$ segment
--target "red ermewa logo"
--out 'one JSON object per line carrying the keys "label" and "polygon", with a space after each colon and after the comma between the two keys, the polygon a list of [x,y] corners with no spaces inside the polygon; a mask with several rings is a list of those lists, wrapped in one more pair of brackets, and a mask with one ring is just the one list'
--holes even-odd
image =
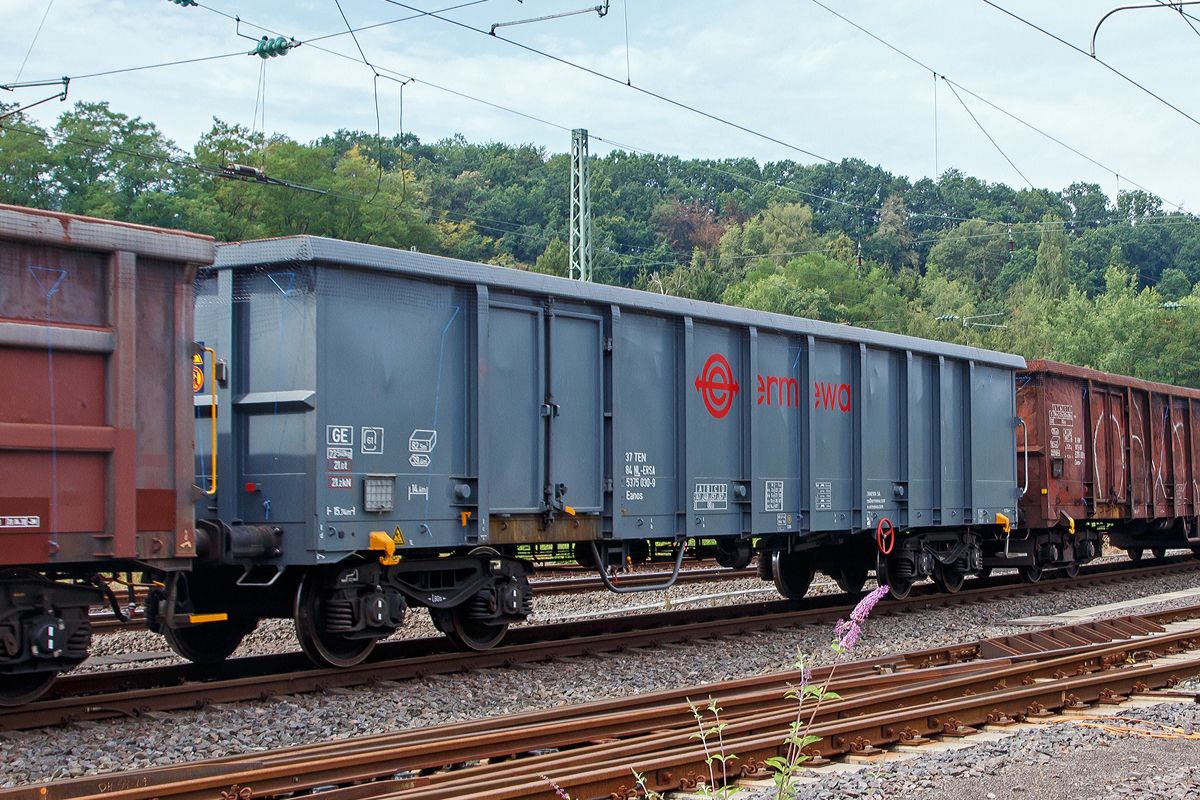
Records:
{"label": "red ermewa logo", "polygon": [[707,360],[700,375],[695,378],[695,385],[702,398],[706,408],[713,417],[719,419],[727,415],[732,406],[733,400],[738,391],[738,385],[732,374],[728,361],[721,354],[713,354]]}

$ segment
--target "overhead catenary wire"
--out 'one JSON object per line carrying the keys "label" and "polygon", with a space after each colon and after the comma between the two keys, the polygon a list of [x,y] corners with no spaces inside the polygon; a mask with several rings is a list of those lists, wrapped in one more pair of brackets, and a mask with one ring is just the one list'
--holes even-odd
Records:
{"label": "overhead catenary wire", "polygon": [[1187,17],[1191,16],[1182,10],[1185,5],[1200,5],[1200,0],[1159,0],[1155,3],[1120,6],[1111,10],[1101,17],[1094,29],[1091,39],[1090,54],[1095,59],[1096,47],[1096,39],[1100,28],[1108,18],[1121,11],[1147,9],[1170,9],[1178,12],[1186,24],[1200,37],[1200,33]]}
{"label": "overhead catenary wire", "polygon": [[[825,202],[829,202],[863,210],[873,208],[859,203],[854,203],[845,201],[835,198],[808,192],[768,181],[757,180],[747,175],[717,169],[702,163],[698,165],[706,169],[713,169],[718,172],[722,172],[729,175],[736,177],[740,180],[744,180],[766,185],[779,186],[786,190],[791,191]],[[541,119],[512,109],[506,108],[497,104],[453,90],[433,84],[427,83],[427,85],[472,100],[509,112],[514,113],[563,130],[568,130],[567,126],[558,125],[547,120]],[[942,215],[927,214],[920,212],[909,212],[911,216],[920,216],[937,218],[949,221],[963,221],[965,218]],[[110,74],[122,71],[130,71],[133,69],[147,69],[156,66],[168,66],[180,63],[186,63],[199,60],[208,60],[206,59],[190,59],[184,62],[171,62],[161,65],[150,65],[146,67],[134,68],[127,70],[111,70],[104,73],[94,73],[94,75],[105,74]],[[360,50],[360,55],[364,57],[364,63],[371,67],[372,69],[389,71],[396,75],[403,75],[403,74],[373,65],[369,61],[365,60],[365,54]],[[421,11],[404,19],[413,19],[425,16],[431,16],[437,12],[428,12]],[[415,79],[407,76],[404,80],[398,80],[385,75],[381,76],[392,80],[402,85]],[[322,48],[316,47],[313,49],[320,49],[328,53],[344,58],[351,58],[344,54]],[[645,248],[622,244],[618,242],[617,245],[621,247],[629,247],[640,250]],[[353,35],[354,28],[348,26],[348,30],[338,35],[343,35],[348,32]],[[451,8],[461,7],[467,5],[473,5],[477,3],[465,3]],[[454,215],[460,216],[464,219],[475,219],[464,215]],[[517,234],[517,231],[509,231],[506,233]],[[215,12],[227,17],[230,16],[219,12]],[[600,137],[594,137],[600,140],[605,141]],[[966,90],[974,96],[979,96]],[[219,58],[224,56],[211,57],[214,58]],[[233,19],[238,19],[235,17],[229,17]],[[636,148],[629,148],[635,151]],[[508,223],[497,223],[500,224],[510,224]],[[331,37],[336,34],[330,34]],[[329,37],[320,37],[324,39]],[[449,214],[454,212],[445,212]],[[350,59],[356,61],[358,59]],[[946,80],[950,83],[949,79]]]}
{"label": "overhead catenary wire", "polygon": [[[378,170],[377,185],[371,198],[372,202],[377,196],[382,186],[383,171],[382,156],[382,141],[378,89],[379,72],[372,65],[373,77],[372,85],[376,125],[377,129],[376,135],[377,143],[377,164]],[[349,22],[339,0],[333,0],[358,50],[364,64],[371,66],[359,41],[356,32]],[[401,83],[401,93],[403,88]],[[406,200],[406,190],[404,194]]]}
{"label": "overhead catenary wire", "polygon": [[[498,228],[487,224],[480,224],[480,219],[448,210],[424,211],[379,203],[358,195],[331,189],[324,189],[272,178],[266,178],[262,180],[253,179],[253,182],[288,188],[308,193],[325,195],[354,202],[402,211],[416,217],[435,221],[449,217],[460,221],[471,222],[481,231],[538,239],[543,237],[518,231]],[[102,148],[145,160],[171,164],[200,171],[213,176],[227,178],[239,178],[236,174],[231,174],[219,166],[202,164],[194,160],[175,156],[149,154],[101,141],[91,140],[76,136],[60,136],[41,130],[33,130],[0,123],[0,129],[51,140],[64,141],[85,146]]]}
{"label": "overhead catenary wire", "polygon": [[1179,13],[1181,18],[1198,37],[1200,37],[1200,29],[1197,29],[1193,22],[1200,22],[1200,18],[1187,13],[1183,9],[1184,5],[1197,4],[1193,3],[1178,2],[1180,0],[1158,0],[1158,5],[1175,10]]}
{"label": "overhead catenary wire", "polygon": [[999,5],[991,0],[980,0],[985,4],[1026,25],[1101,65],[1113,73],[1195,124],[1200,125],[1200,120],[1184,111],[1169,101],[1106,62],[1085,50],[1042,27]]}
{"label": "overhead catenary wire", "polygon": [[46,9],[33,37],[13,83],[19,83],[30,56],[35,46],[47,18],[54,3],[54,0],[49,0]]}
{"label": "overhead catenary wire", "polygon": [[[401,84],[409,82],[418,82],[440,91],[472,101],[546,125],[560,130],[567,131],[571,130],[570,126],[561,125],[546,119],[444,86],[417,78],[373,63],[365,59],[363,63],[377,72],[379,76]],[[311,48],[341,58],[357,62],[361,60],[339,52],[313,44],[314,41],[331,38],[353,32],[423,17],[428,16],[445,19],[437,16],[441,11],[423,11],[419,9],[415,9],[415,13],[411,16],[375,25],[358,28],[348,28],[348,30],[306,40],[304,43]],[[836,198],[809,192],[767,181],[756,180],[747,176],[716,169],[708,165],[700,164],[701,168],[710,169],[730,175],[735,175],[740,179],[755,182],[764,185],[774,185],[792,192],[815,199],[864,210],[869,208],[861,204],[844,201]],[[230,57],[234,55],[243,55],[239,52],[235,53],[148,65],[137,67],[117,69],[77,76],[75,79],[92,77],[173,66]],[[962,89],[976,98],[1056,142],[1108,171],[1112,170],[1056,139],[1043,132],[976,94],[965,87],[952,81],[943,75],[942,79]],[[813,0],[819,5],[886,46],[924,68],[928,68],[918,60],[910,56],[874,34],[849,20],[821,3]],[[234,20],[273,34],[280,35],[278,31],[248,22],[237,16],[229,14],[207,6],[201,5],[205,9],[231,20]],[[966,218],[912,211],[909,216],[917,216],[941,219],[952,222],[957,221],[964,221]],[[598,141],[606,141],[620,147],[625,147],[634,152],[650,152],[630,147],[593,135]],[[450,10],[478,4],[488,0],[475,0],[474,2],[462,3],[442,10]],[[1150,190],[1132,181],[1127,181],[1133,185],[1137,186],[1145,191]],[[387,1],[410,9],[414,8],[391,0]],[[1182,209],[1180,205],[1168,202],[1171,206]],[[360,56],[365,57],[360,48]],[[553,56],[547,56],[559,60]]]}
{"label": "overhead catenary wire", "polygon": [[[103,142],[91,141],[71,136],[56,137],[44,131],[33,131],[0,124],[0,128],[27,134],[101,147],[150,160],[167,162],[208,172],[212,174],[221,174],[219,170],[199,164],[192,160],[160,155],[153,155]],[[351,193],[321,189],[284,181],[270,180],[271,184],[296,190],[329,196],[367,205],[380,206],[377,202]],[[845,301],[851,304],[879,310],[902,311],[919,314],[919,309],[914,309],[908,304],[892,304],[841,295],[822,289],[828,297]],[[390,209],[406,213],[415,217],[436,220],[440,218],[440,214],[395,206],[385,206]],[[848,322],[849,324],[860,325],[882,324],[900,321],[887,319],[877,320],[863,319]],[[784,254],[768,254],[746,256],[761,258]],[[826,252],[834,248],[828,247],[805,252]],[[990,236],[1005,236],[1005,233],[995,233]],[[985,234],[973,238],[984,238]]]}
{"label": "overhead catenary wire", "polygon": [[434,18],[490,38],[507,43],[524,50],[635,91],[682,109],[814,158],[829,163],[835,163],[831,159],[783,140],[720,116],[645,88],[625,82],[601,72],[508,38],[492,34],[485,30],[442,15],[436,12],[426,12],[422,9],[396,0],[385,0],[385,2],[416,12],[425,13]]}
{"label": "overhead catenary wire", "polygon": [[[811,0],[813,3],[857,30],[924,70],[932,72],[947,83],[963,91],[998,111],[1093,164],[1118,177],[1125,177],[1127,182],[1149,193],[1154,193],[1148,189],[1084,153],[981,96],[975,92],[934,69],[929,65],[825,4],[819,0]],[[1183,205],[1169,201],[1164,201],[1181,211]]]}
{"label": "overhead catenary wire", "polygon": [[950,86],[951,91],[979,128],[980,130],[1001,155],[1029,186],[1031,189],[1035,188],[1033,184],[1015,164],[999,145],[975,115],[958,94],[953,85]]}
{"label": "overhead catenary wire", "polygon": [[629,0],[622,0],[622,4],[624,23],[626,59],[627,75],[626,85],[631,85],[630,47],[628,7]]}

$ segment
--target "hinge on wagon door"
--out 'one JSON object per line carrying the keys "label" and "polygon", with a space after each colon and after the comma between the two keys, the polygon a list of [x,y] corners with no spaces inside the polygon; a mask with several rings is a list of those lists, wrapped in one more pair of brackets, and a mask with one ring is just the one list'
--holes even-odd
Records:
{"label": "hinge on wagon door", "polygon": [[603,338],[603,352],[613,352],[613,340],[611,337]]}
{"label": "hinge on wagon door", "polygon": [[614,490],[613,478],[609,477],[605,477],[603,484],[603,491],[607,493],[612,493]]}

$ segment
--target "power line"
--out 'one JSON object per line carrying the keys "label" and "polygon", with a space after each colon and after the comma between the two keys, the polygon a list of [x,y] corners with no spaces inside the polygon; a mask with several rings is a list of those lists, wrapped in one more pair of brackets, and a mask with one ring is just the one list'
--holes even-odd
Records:
{"label": "power line", "polygon": [[1192,122],[1200,126],[1200,121],[1135,80],[1104,61],[1073,44],[1028,20],[1000,6],[991,0],[981,0],[986,4],[1064,45],[1099,64]]}
{"label": "power line", "polygon": [[[166,163],[199,171],[211,176],[228,178],[237,176],[228,174],[218,167],[203,164],[192,159],[152,154],[102,141],[91,140],[76,136],[61,136],[42,130],[31,130],[0,123],[0,129],[39,137],[46,140],[64,142],[105,149],[147,161]],[[480,230],[535,239],[542,237],[513,230],[507,230],[479,224],[483,220],[448,210],[429,212],[378,203],[354,194],[275,179],[257,182],[267,185],[280,186],[310,193],[321,194],[367,205],[385,208],[432,220],[448,217],[456,218],[460,221],[471,222]]]}
{"label": "power line", "polygon": [[[824,202],[829,202],[860,210],[865,210],[873,207],[869,206],[865,206],[859,203],[854,203],[845,201],[832,197],[825,196],[810,192],[808,192],[778,183],[758,179],[748,175],[736,173],[710,166],[699,162],[698,166],[715,172],[737,178],[739,180],[755,183],[766,186],[770,186],[783,189],[797,194],[815,199]],[[569,130],[568,126],[562,126],[544,119],[539,118],[529,114],[505,107],[487,100],[469,95],[443,86],[423,81],[420,81],[433,88],[467,99],[501,110],[518,115],[549,126],[562,130]],[[191,63],[228,57],[234,55],[239,55],[239,52],[226,55],[184,60],[182,61],[168,62],[161,64],[148,65],[140,67],[128,68],[95,73],[78,77],[93,77],[101,75],[113,74],[123,72],[128,72],[138,70],[151,69],[160,67],[171,66],[179,64]],[[361,47],[359,47],[360,56],[363,56],[363,63],[376,72],[376,77],[383,77],[401,84],[411,81],[416,81],[417,79],[411,76],[407,76],[402,73],[384,68],[370,62],[362,51]],[[903,52],[866,30],[825,6],[818,2],[817,4],[833,13],[865,33],[866,33],[908,59],[920,65],[924,68],[928,68],[920,62]],[[393,24],[396,22],[419,18],[425,16],[433,16],[444,21],[455,22],[452,20],[447,20],[443,17],[437,16],[439,12],[428,12],[417,9],[412,9],[418,12],[409,17],[373,26],[366,26],[366,28],[374,27],[379,27],[379,25]],[[942,214],[931,214],[920,212],[909,212],[910,216],[926,217],[953,222],[958,222],[965,221],[965,218],[958,217]],[[310,47],[335,56],[357,62],[358,60],[339,52],[311,44],[313,40],[309,40],[307,43]],[[344,35],[348,32],[353,36],[355,31],[365,29],[365,28],[355,29],[349,25],[343,13],[343,19],[347,24],[348,31],[316,38],[320,39],[329,38],[339,35]],[[976,98],[1009,115],[1013,116],[980,97],[959,84],[959,88],[962,88]],[[209,8],[208,10],[230,19],[236,20],[241,23],[240,17],[234,17],[214,9]],[[475,5],[486,0],[475,0],[475,2],[465,3],[455,6],[449,7],[450,9],[459,8],[471,5]],[[618,146],[625,147],[633,151],[638,152],[648,153],[648,151],[639,151],[638,148],[629,147],[615,142],[609,142]],[[268,32],[276,33],[278,32],[250,23],[245,23]],[[403,80],[398,80],[387,75],[379,74],[382,72],[388,72],[394,75],[400,76]],[[617,242],[614,243],[622,247],[632,247],[639,250],[642,248]],[[395,3],[393,0],[388,1],[403,7],[412,8],[399,3]],[[595,138],[600,141],[607,141],[604,139],[595,135]],[[546,56],[560,61],[563,60],[553,56]],[[942,76],[949,84],[954,82]],[[470,28],[472,30],[483,33],[483,32],[476,29]],[[1079,152],[1068,146],[1074,152]],[[355,41],[357,46],[357,37],[355,36]],[[1022,123],[1028,126],[1028,123]],[[468,28],[471,26],[463,26]]]}
{"label": "power line", "polygon": [[831,159],[717,115],[638,86],[628,83],[590,68],[538,49],[443,16],[436,12],[425,12],[421,9],[395,0],[385,0],[385,2],[416,12],[424,13],[434,18],[482,35],[502,41],[524,50],[630,89],[709,119],[828,163],[834,163]]}
{"label": "power line", "polygon": [[[862,211],[871,209],[872,207],[806,191],[782,183],[769,181],[743,174],[721,169],[694,159],[699,168],[755,184],[780,189],[823,202],[836,204]],[[589,133],[589,138],[632,152],[644,155],[662,155]],[[953,222],[965,222],[969,219],[949,215],[910,211],[909,216],[924,217]]]}
{"label": "power line", "polygon": [[[945,76],[940,76],[946,83],[959,89],[1033,131],[1119,178],[1124,178],[1126,182],[1148,193],[1153,194],[1151,190],[1116,171],[1030,123],[1020,118]],[[1165,200],[1168,204],[1182,211],[1184,206]]]}
{"label": "power line", "polygon": [[370,64],[364,52],[356,34],[353,28],[350,24],[340,4],[340,0],[335,0],[335,4],[346,26],[347,30],[351,36],[364,64]]}
{"label": "power line", "polygon": [[993,145],[996,149],[1031,188],[1034,189],[1034,186],[1015,164],[1012,160],[1003,150],[978,119],[958,94],[953,85],[950,85],[951,91],[979,128]]}
{"label": "power line", "polygon": [[[359,45],[359,52],[363,63],[374,71],[378,77],[382,77],[398,83],[415,82],[422,83],[440,91],[469,100],[561,130],[568,131],[569,127],[478,97],[427,81],[421,80],[413,76],[383,67],[366,59],[365,54]],[[439,11],[425,11],[399,3],[394,0],[387,1],[414,11],[412,16],[360,28],[352,28],[342,13],[343,19],[347,26],[347,31],[330,34],[305,41],[304,44],[319,51],[355,62],[360,61],[342,53],[312,43],[316,41],[345,35],[349,32],[355,39],[356,47],[358,42],[354,32],[428,16],[453,23],[477,32],[487,34],[485,32],[443,17],[438,15],[443,11],[456,9],[479,4],[488,0],[477,0],[448,7]],[[830,202],[859,210],[866,210],[870,207],[857,203],[853,203],[783,185],[717,169],[708,165],[700,164],[701,168],[708,169],[744,180],[767,186],[773,186],[824,202]],[[214,60],[242,54],[234,53],[141,66],[137,67],[117,69],[77,76],[76,79],[123,73]],[[927,69],[925,65],[834,11],[814,0],[819,5],[906,58]],[[200,7],[224,17],[276,35],[282,35],[278,31],[243,20],[238,16],[231,15],[207,6]],[[953,222],[958,221],[965,221],[965,218],[942,214],[931,214],[913,211],[909,212],[910,216],[925,217]],[[1033,129],[1037,129],[1012,115],[962,86],[954,84],[973,96]],[[1109,171],[1107,168],[1075,150],[1042,132],[1038,131],[1054,141]],[[621,147],[626,147],[632,151],[646,153],[650,152],[615,142],[608,142]],[[543,53],[547,57],[570,64],[562,59]],[[509,42],[526,49],[533,49],[515,42]],[[1150,191],[1132,181],[1127,181],[1146,191]],[[594,73],[609,80],[616,80],[598,73]],[[601,137],[592,136],[599,141],[607,141]],[[949,83],[954,83],[944,76],[940,76]],[[593,72],[585,67],[578,67],[586,71]],[[830,163],[834,163],[826,159],[822,159]],[[399,80],[391,76],[398,76]],[[642,91],[638,87],[631,87]],[[380,73],[391,73],[389,75]]]}
{"label": "power line", "polygon": [[[960,89],[989,106],[1064,148],[1120,178],[1125,177],[1126,181],[1147,192],[1152,192],[1123,175],[1057,138],[981,96],[963,85],[938,72],[928,65],[859,24],[818,0],[812,0],[813,3],[922,69],[935,73],[935,104],[936,102],[936,78],[939,77],[949,85]],[[1182,205],[1167,201],[1171,205],[1182,211]]]}
{"label": "power line", "polygon": [[26,65],[50,11],[54,3],[54,0],[50,0],[29,47],[14,81],[14,83],[19,83]]}

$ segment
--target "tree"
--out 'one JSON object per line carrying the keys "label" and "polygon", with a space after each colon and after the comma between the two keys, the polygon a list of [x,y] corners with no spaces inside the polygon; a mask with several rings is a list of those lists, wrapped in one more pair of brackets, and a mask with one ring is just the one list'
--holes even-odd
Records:
{"label": "tree", "polygon": [[1134,190],[1130,191],[1121,191],[1118,195],[1116,213],[1119,218],[1135,222],[1146,217],[1157,216],[1161,211],[1162,202],[1161,198],[1141,190]]}
{"label": "tree", "polygon": [[57,142],[53,150],[51,174],[59,196],[59,209],[66,212],[167,227],[181,227],[179,193],[190,177],[188,168],[179,163],[184,154],[151,123],[111,111],[107,103],[89,103],[80,101],[60,118],[54,129]]}
{"label": "tree", "polygon": [[549,244],[530,269],[535,272],[566,277],[569,271],[569,253],[566,245],[556,237]]}
{"label": "tree", "polygon": [[1070,208],[1072,221],[1081,226],[1094,227],[1099,225],[1106,221],[1109,211],[1107,197],[1098,184],[1075,182],[1062,191],[1062,198]]}
{"label": "tree", "polygon": [[[47,178],[52,167],[52,158],[45,131],[28,119],[24,114],[19,113],[5,119],[0,130],[0,203],[47,208],[57,205],[57,197]],[[0,103],[0,114],[10,110],[15,106]]]}
{"label": "tree", "polygon": [[1042,220],[1042,240],[1038,249],[1036,263],[1031,280],[1036,291],[1048,300],[1056,300],[1065,297],[1070,286],[1070,266],[1067,249],[1067,239],[1062,221],[1048,213]]}
{"label": "tree", "polygon": [[1181,269],[1169,268],[1164,271],[1156,287],[1159,293],[1168,300],[1177,301],[1191,292],[1192,284],[1185,273]]}

